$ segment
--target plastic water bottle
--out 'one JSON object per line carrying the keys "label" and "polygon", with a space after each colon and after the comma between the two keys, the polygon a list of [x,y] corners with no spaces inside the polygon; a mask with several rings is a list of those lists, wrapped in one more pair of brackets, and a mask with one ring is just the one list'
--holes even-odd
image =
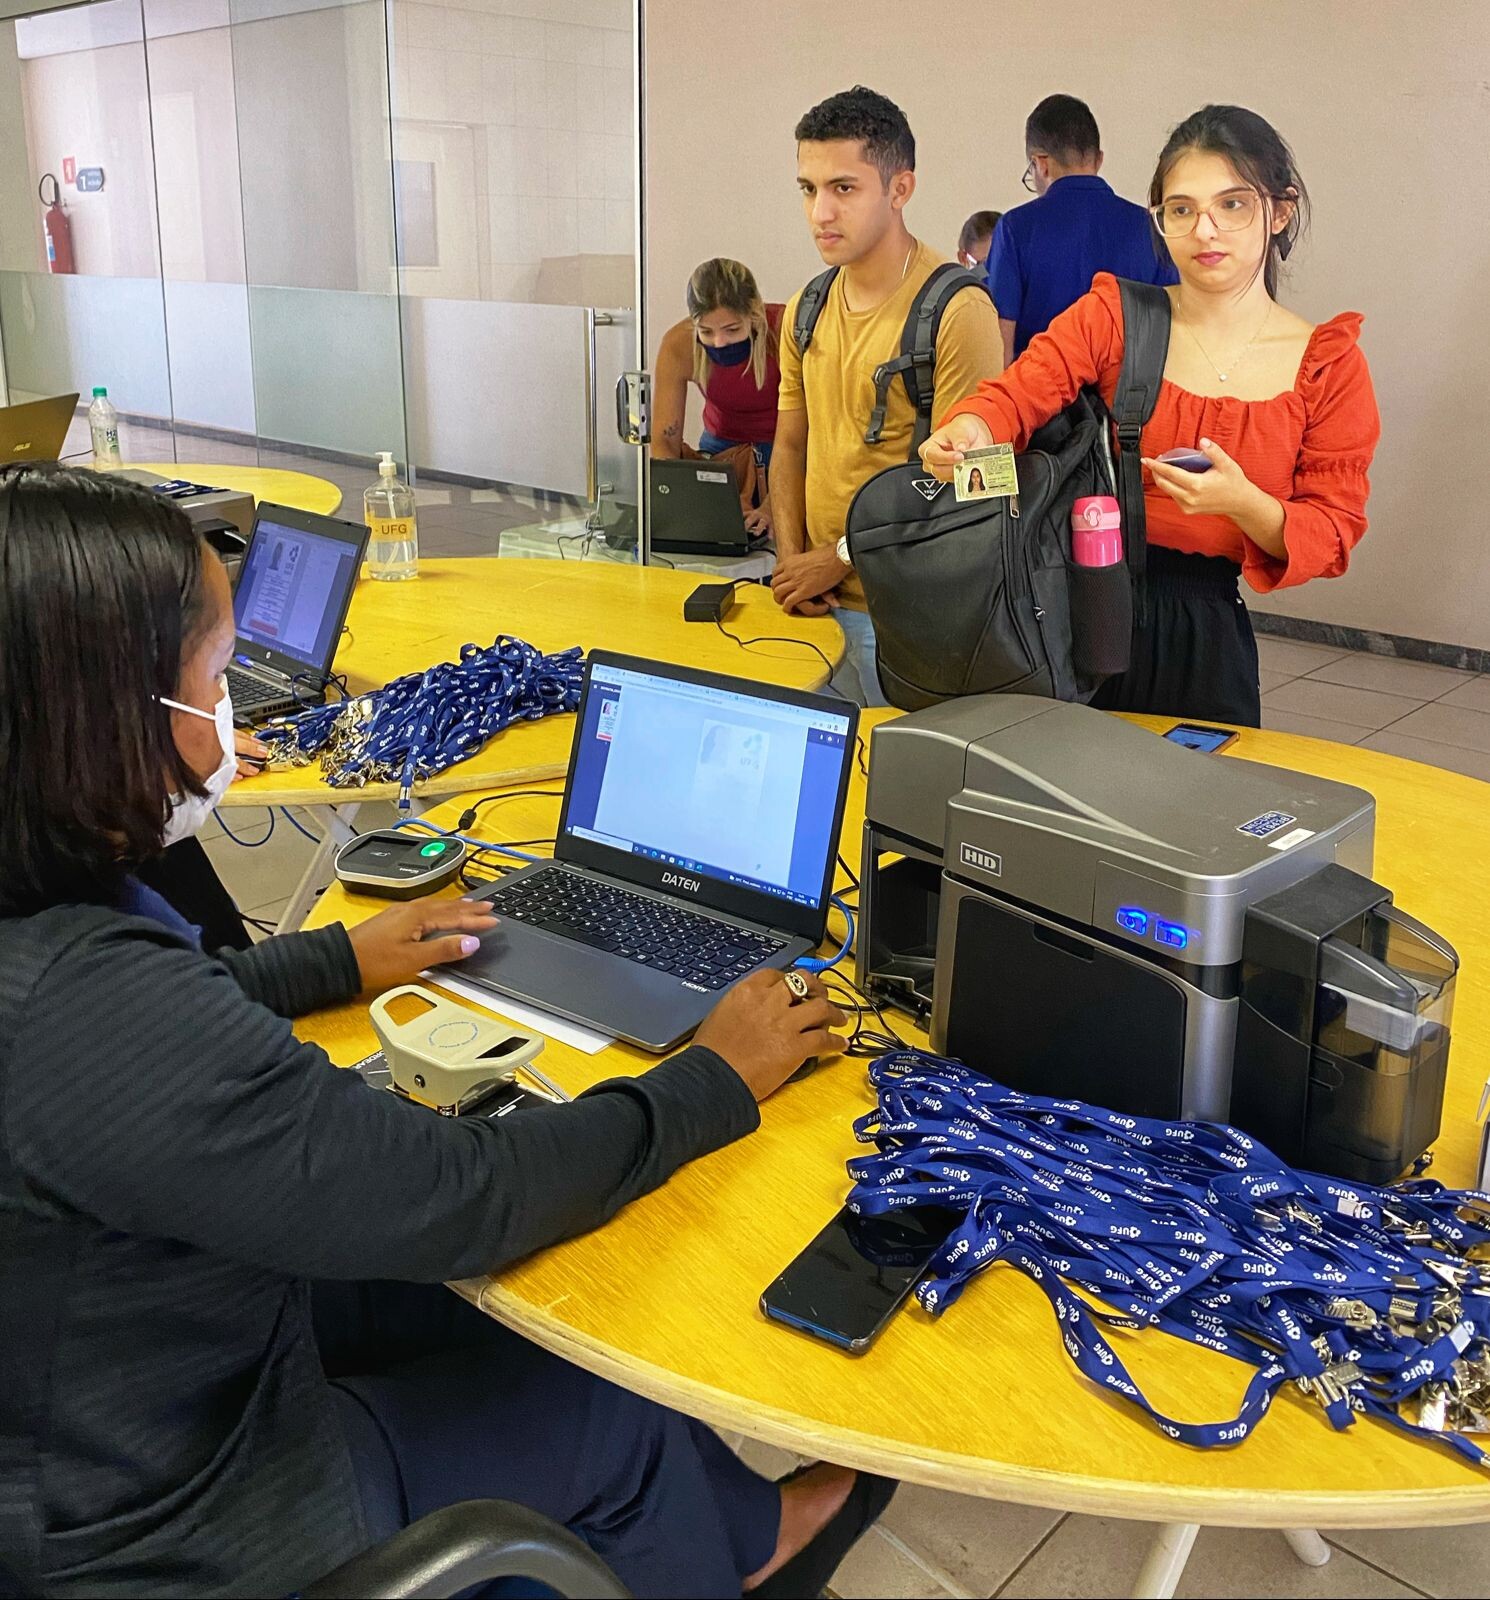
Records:
{"label": "plastic water bottle", "polygon": [[1072,557],[1076,565],[1090,568],[1111,566],[1123,561],[1124,553],[1121,525],[1121,510],[1118,500],[1111,496],[1088,496],[1079,498],[1074,503],[1071,511]]}
{"label": "plastic water bottle", "polygon": [[1133,584],[1125,561],[1120,502],[1113,496],[1089,496],[1076,499],[1071,512],[1072,563],[1068,573],[1068,581],[1073,660],[1079,675],[1092,685],[1127,670],[1131,661],[1133,623]]}
{"label": "plastic water bottle", "polygon": [[379,479],[364,492],[364,517],[370,532],[368,551],[368,576],[381,581],[398,581],[416,578],[418,568],[418,549],[415,496],[413,490],[397,477],[395,461],[392,452],[379,452]]}
{"label": "plastic water bottle", "polygon": [[93,398],[88,411],[94,466],[98,468],[115,468],[123,465],[119,439],[117,411],[108,399],[106,387],[99,386],[93,389]]}

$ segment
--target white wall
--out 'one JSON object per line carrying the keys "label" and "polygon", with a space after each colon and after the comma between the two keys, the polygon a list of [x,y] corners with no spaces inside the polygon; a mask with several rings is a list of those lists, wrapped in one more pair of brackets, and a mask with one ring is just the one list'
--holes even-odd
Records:
{"label": "white wall", "polygon": [[1316,203],[1314,236],[1293,261],[1283,298],[1312,320],[1359,309],[1385,427],[1373,475],[1372,526],[1346,577],[1259,602],[1258,608],[1422,638],[1490,648],[1490,548],[1479,507],[1490,331],[1483,304],[1490,257],[1490,167],[1483,133],[1490,108],[1490,4],[1468,0],[1078,0],[1056,7],[1024,0],[942,14],[884,0],[828,0],[793,8],[777,0],[734,0],[727,29],[731,39],[769,42],[760,57],[721,48],[717,20],[694,0],[647,0],[647,304],[652,345],[682,313],[683,283],[699,259],[732,254],[754,267],[768,299],[784,299],[819,268],[795,195],[792,125],[816,100],[861,81],[893,97],[906,111],[918,141],[918,189],[907,214],[912,230],[950,257],[967,213],[1021,203],[1023,118],[1044,94],[1067,91],[1090,102],[1103,133],[1109,179],[1120,192],[1140,200],[1168,128],[1208,99],[1236,100],[1268,116],[1293,144]]}

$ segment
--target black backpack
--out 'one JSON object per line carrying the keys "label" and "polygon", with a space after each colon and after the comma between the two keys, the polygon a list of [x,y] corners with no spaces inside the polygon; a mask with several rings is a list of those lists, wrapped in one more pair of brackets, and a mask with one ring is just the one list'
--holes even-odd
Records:
{"label": "black backpack", "polygon": [[[1019,493],[1014,497],[958,503],[953,488],[932,478],[917,460],[879,472],[861,487],[850,506],[846,530],[852,563],[861,581],[876,632],[880,686],[892,704],[910,711],[956,696],[996,692],[1026,693],[1066,700],[1089,700],[1106,678],[1128,667],[1134,616],[1143,617],[1146,541],[1138,440],[1157,400],[1170,333],[1169,300],[1162,288],[1120,280],[1125,354],[1111,413],[1093,387],[1037,432],[1016,462]],[[1126,563],[1108,568],[1081,568],[1071,564],[1070,516],[1074,500],[1087,495],[1116,495],[1121,507]],[[1115,465],[1110,445],[1114,427],[1119,446]]]}
{"label": "black backpack", "polygon": [[[946,307],[957,293],[970,286],[986,293],[985,282],[952,262],[937,265],[918,291],[911,306],[902,331],[900,354],[880,364],[874,372],[875,402],[863,436],[865,444],[881,444],[890,386],[899,375],[916,414],[909,459],[916,462],[920,446],[929,435],[933,424],[934,380],[937,335]],[[805,357],[839,268],[833,267],[816,276],[802,291],[793,320],[792,333],[799,354]]]}

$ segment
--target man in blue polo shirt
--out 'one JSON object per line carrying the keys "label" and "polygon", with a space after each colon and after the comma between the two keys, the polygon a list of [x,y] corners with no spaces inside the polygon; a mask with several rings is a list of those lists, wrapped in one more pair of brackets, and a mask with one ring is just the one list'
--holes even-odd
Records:
{"label": "man in blue polo shirt", "polygon": [[988,260],[988,284],[1004,334],[1006,366],[1025,349],[1030,340],[1089,289],[1094,274],[1105,271],[1142,282],[1167,285],[1179,281],[1171,263],[1156,253],[1150,219],[1144,208],[1118,196],[1098,174],[1103,160],[1097,124],[1087,104],[1071,96],[1059,94],[1045,98],[1026,119],[1025,142],[1028,165],[1022,182],[1039,197],[1004,213],[997,226]]}

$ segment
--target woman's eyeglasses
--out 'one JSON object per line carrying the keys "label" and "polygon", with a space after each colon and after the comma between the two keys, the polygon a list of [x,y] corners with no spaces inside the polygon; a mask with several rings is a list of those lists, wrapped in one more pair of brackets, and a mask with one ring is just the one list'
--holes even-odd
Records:
{"label": "woman's eyeglasses", "polygon": [[1255,191],[1249,189],[1229,192],[1217,197],[1208,207],[1200,207],[1189,199],[1174,199],[1149,209],[1158,233],[1165,238],[1179,238],[1194,233],[1201,215],[1207,215],[1216,229],[1221,232],[1239,231],[1249,227],[1256,218],[1262,197]]}

